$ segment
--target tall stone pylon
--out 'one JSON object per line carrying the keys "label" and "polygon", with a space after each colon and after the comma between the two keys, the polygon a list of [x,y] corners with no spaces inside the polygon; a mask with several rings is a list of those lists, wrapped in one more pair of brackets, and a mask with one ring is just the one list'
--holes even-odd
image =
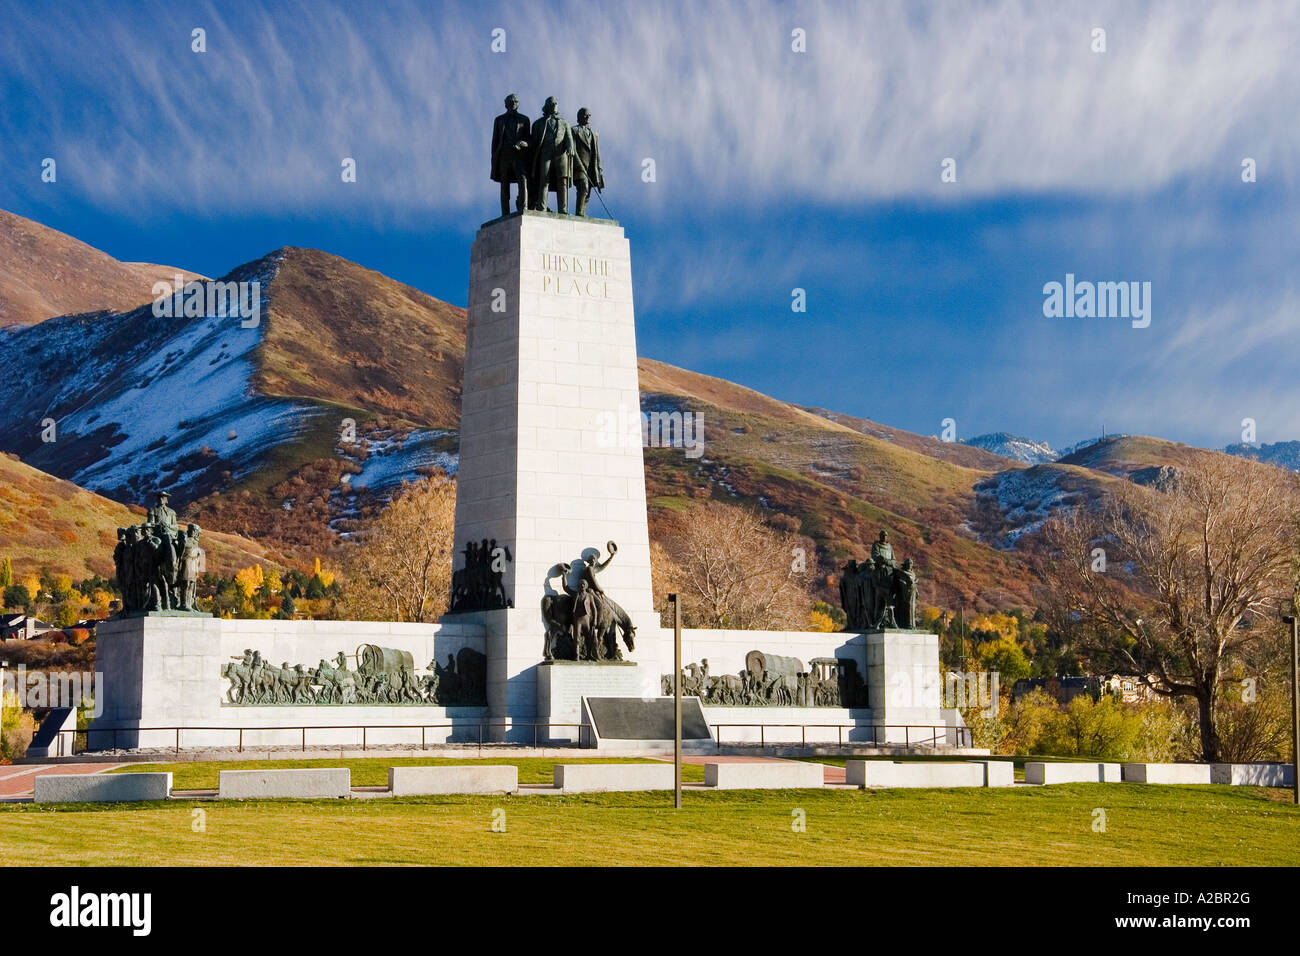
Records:
{"label": "tall stone pylon", "polygon": [[604,671],[635,682],[641,697],[659,694],[659,618],[653,609],[629,241],[617,222],[529,211],[492,220],[481,227],[472,246],[456,507],[455,568],[464,567],[466,542],[495,541],[509,608],[449,614],[447,620],[476,620],[486,629],[488,661],[487,696],[496,739],[527,740],[538,717],[538,673],[544,651],[543,594],[563,593],[555,570],[562,561],[574,564],[614,540],[618,553],[597,578],[607,594],[622,606],[638,629],[635,650],[623,656],[639,666]]}

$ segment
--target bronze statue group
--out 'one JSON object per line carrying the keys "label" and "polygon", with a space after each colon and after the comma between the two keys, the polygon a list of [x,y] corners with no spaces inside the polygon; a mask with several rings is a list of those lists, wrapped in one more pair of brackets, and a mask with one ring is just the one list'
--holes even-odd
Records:
{"label": "bronze statue group", "polygon": [[872,544],[870,561],[850,560],[843,569],[840,582],[841,605],[847,616],[846,630],[859,631],[892,628],[912,629],[916,626],[916,577],[910,557],[900,566],[895,564],[893,550],[886,531],[882,530],[877,541]]}
{"label": "bronze statue group", "polygon": [[511,183],[517,186],[517,210],[547,211],[547,194],[553,190],[557,195],[558,213],[568,215],[568,189],[576,189],[576,216],[585,216],[591,190],[605,188],[598,137],[590,125],[592,113],[586,107],[579,109],[577,126],[572,126],[560,116],[558,102],[553,95],[545,100],[542,117],[530,124],[528,117],[518,111],[519,98],[513,93],[505,98],[506,112],[495,118],[491,150],[491,179],[500,183],[501,216],[508,215]]}
{"label": "bronze statue group", "polygon": [[144,523],[117,531],[118,541],[114,551],[115,574],[122,593],[122,613],[178,610],[196,612],[198,574],[204,569],[204,552],[199,543],[201,528],[191,522],[183,531],[179,528],[176,513],[168,505],[168,492],[159,492],[154,507],[149,509]]}
{"label": "bronze statue group", "polygon": [[506,596],[503,579],[505,562],[513,560],[508,546],[498,547],[496,539],[485,539],[478,543],[469,540],[464,549],[464,566],[454,571],[452,577],[449,613],[510,608],[513,604]]}
{"label": "bronze statue group", "polygon": [[579,562],[576,587],[570,583],[575,566],[565,561],[556,567],[564,593],[549,593],[542,596],[541,607],[545,631],[543,661],[564,660],[614,661],[623,659],[618,643],[620,635],[629,652],[634,649],[635,629],[626,611],[604,592],[595,575],[609,566],[618,550],[615,542],[608,541],[609,557],[601,562],[599,549],[588,549]]}

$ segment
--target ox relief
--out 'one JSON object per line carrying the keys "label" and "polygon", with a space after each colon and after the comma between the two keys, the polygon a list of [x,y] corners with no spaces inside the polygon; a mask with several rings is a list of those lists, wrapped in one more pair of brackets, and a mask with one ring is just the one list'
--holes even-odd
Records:
{"label": "ox relief", "polygon": [[[866,686],[854,659],[829,657],[812,659],[806,669],[801,660],[752,650],[746,655],[745,667],[736,674],[711,675],[707,658],[686,666],[681,674],[683,696],[697,696],[705,706],[761,706],[862,708],[868,706]],[[661,689],[664,696],[674,695],[673,674],[664,674],[661,679]]]}
{"label": "ox relief", "polygon": [[426,668],[417,668],[410,652],[363,643],[351,658],[342,650],[331,660],[321,659],[315,667],[285,663],[278,666],[264,661],[260,650],[246,649],[242,656],[222,665],[222,677],[230,681],[223,704],[244,706],[287,705],[399,705],[486,706],[486,655],[464,646],[455,654],[448,653],[445,665],[431,660]]}

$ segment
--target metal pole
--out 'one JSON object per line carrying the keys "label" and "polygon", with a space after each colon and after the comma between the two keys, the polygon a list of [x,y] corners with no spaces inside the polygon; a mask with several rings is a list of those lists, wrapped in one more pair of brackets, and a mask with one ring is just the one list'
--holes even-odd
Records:
{"label": "metal pole", "polygon": [[1291,626],[1291,693],[1293,761],[1293,803],[1300,806],[1300,683],[1298,679],[1300,675],[1300,619],[1293,615],[1282,619]]}
{"label": "metal pole", "polygon": [[671,592],[669,599],[673,609],[674,647],[674,791],[676,809],[682,809],[682,693],[681,606],[679,594]]}

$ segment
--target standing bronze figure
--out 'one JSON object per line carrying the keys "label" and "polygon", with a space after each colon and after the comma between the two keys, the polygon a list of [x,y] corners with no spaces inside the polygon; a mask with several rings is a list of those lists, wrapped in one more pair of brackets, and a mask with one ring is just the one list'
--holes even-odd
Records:
{"label": "standing bronze figure", "polygon": [[574,141],[570,126],[559,114],[557,98],[550,96],[544,103],[543,116],[534,122],[532,129],[533,161],[533,187],[535,191],[532,208],[539,211],[547,211],[547,195],[551,190],[557,193],[558,213],[568,215],[568,192],[572,175],[572,162],[574,154]]}
{"label": "standing bronze figure", "polygon": [[857,631],[896,628],[915,629],[916,623],[917,575],[910,557],[900,566],[895,564],[894,552],[886,531],[882,530],[871,548],[871,559],[867,561],[850,560],[841,570],[840,589],[841,605],[847,617],[846,630]]}
{"label": "standing bronze figure", "polygon": [[513,182],[517,187],[517,210],[522,211],[529,208],[530,148],[530,123],[528,117],[518,112],[519,98],[511,92],[505,99],[506,112],[495,118],[491,151],[491,179],[500,183],[501,215],[509,214],[510,187]]}
{"label": "standing bronze figure", "polygon": [[590,125],[591,111],[584,106],[577,113],[578,125],[572,131],[575,152],[573,166],[573,183],[576,193],[575,216],[585,216],[588,199],[592,188],[601,189],[605,186],[600,156],[599,137]]}

